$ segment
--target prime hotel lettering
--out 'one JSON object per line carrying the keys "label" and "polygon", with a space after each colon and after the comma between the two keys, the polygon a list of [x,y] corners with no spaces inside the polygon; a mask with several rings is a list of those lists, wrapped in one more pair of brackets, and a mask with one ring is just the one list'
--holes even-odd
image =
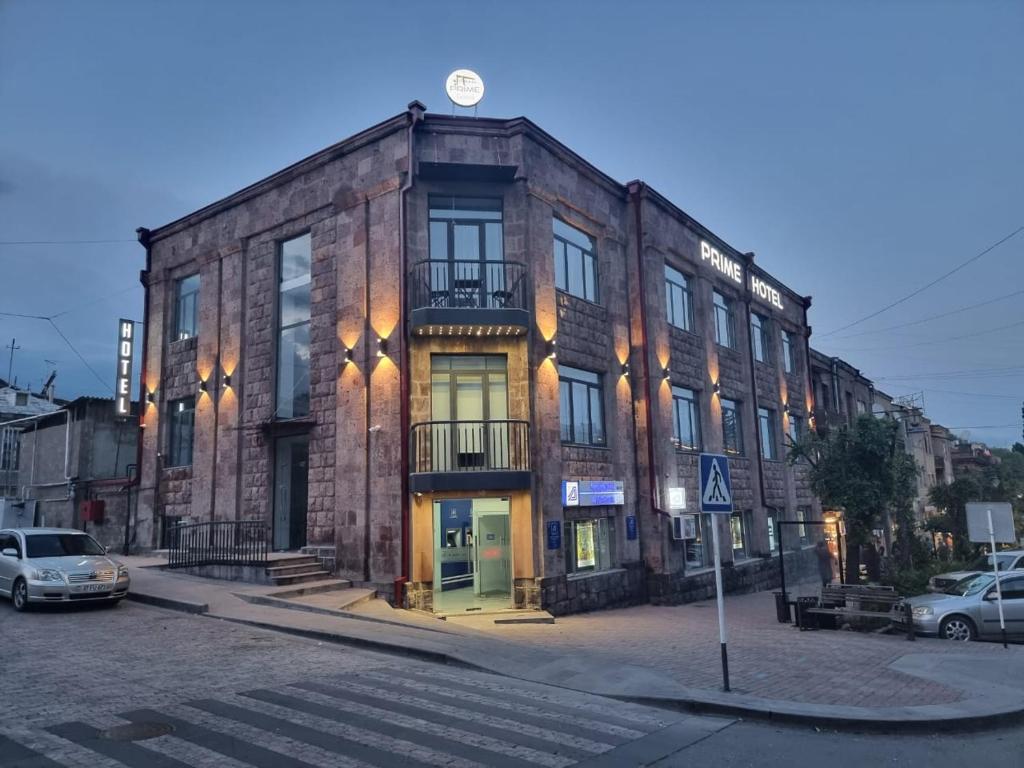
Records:
{"label": "prime hotel lettering", "polygon": [[[707,261],[716,269],[739,285],[743,285],[742,268],[740,263],[723,254],[717,249],[711,246],[705,241],[701,241],[701,254],[702,260]],[[751,275],[750,282],[750,288],[753,295],[763,301],[781,310],[784,308],[781,299],[780,291],[755,275]]]}
{"label": "prime hotel lettering", "polygon": [[117,370],[115,392],[115,417],[126,418],[130,416],[131,406],[131,384],[132,362],[134,343],[134,324],[132,320],[121,318],[119,322],[117,360]]}

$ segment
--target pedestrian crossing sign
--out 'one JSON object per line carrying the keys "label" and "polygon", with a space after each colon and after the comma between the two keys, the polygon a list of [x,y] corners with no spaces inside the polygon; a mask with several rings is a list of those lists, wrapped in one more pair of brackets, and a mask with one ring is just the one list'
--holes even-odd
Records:
{"label": "pedestrian crossing sign", "polygon": [[727,456],[718,454],[711,454],[701,453],[700,458],[700,502],[701,511],[705,513],[731,514],[733,510],[731,483]]}

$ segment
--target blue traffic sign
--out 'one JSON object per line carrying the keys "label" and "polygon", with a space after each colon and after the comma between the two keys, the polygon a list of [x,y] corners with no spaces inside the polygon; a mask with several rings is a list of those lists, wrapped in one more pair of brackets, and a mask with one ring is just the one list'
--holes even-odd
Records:
{"label": "blue traffic sign", "polygon": [[728,457],[724,455],[701,453],[700,458],[700,508],[703,513],[731,514],[733,510],[733,505],[731,483],[729,472]]}

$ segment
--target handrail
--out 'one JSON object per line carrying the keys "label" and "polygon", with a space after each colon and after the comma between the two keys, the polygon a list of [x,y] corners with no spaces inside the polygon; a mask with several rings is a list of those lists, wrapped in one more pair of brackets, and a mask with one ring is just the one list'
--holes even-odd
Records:
{"label": "handrail", "polygon": [[413,424],[411,428],[411,472],[530,471],[529,433],[530,425],[527,420],[498,420],[435,420]]}
{"label": "handrail", "polygon": [[179,524],[168,530],[168,568],[178,568],[217,564],[261,566],[266,565],[269,547],[268,526],[261,521],[245,520]]}
{"label": "handrail", "polygon": [[519,262],[458,259],[424,259],[413,265],[410,287],[413,308],[476,309],[526,309],[526,265]]}

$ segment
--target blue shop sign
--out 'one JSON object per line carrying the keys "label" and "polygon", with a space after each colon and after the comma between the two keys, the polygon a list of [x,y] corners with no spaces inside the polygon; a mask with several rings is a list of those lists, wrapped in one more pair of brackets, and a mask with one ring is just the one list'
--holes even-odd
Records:
{"label": "blue shop sign", "polygon": [[550,550],[557,550],[561,549],[561,528],[560,521],[549,521],[547,524],[547,548]]}
{"label": "blue shop sign", "polygon": [[582,480],[562,481],[562,500],[563,506],[577,506],[581,507],[600,506],[616,506],[624,504],[624,486],[622,481],[607,480],[593,481]]}
{"label": "blue shop sign", "polygon": [[626,524],[627,540],[633,540],[637,539],[637,522],[636,517],[631,515],[626,517]]}

